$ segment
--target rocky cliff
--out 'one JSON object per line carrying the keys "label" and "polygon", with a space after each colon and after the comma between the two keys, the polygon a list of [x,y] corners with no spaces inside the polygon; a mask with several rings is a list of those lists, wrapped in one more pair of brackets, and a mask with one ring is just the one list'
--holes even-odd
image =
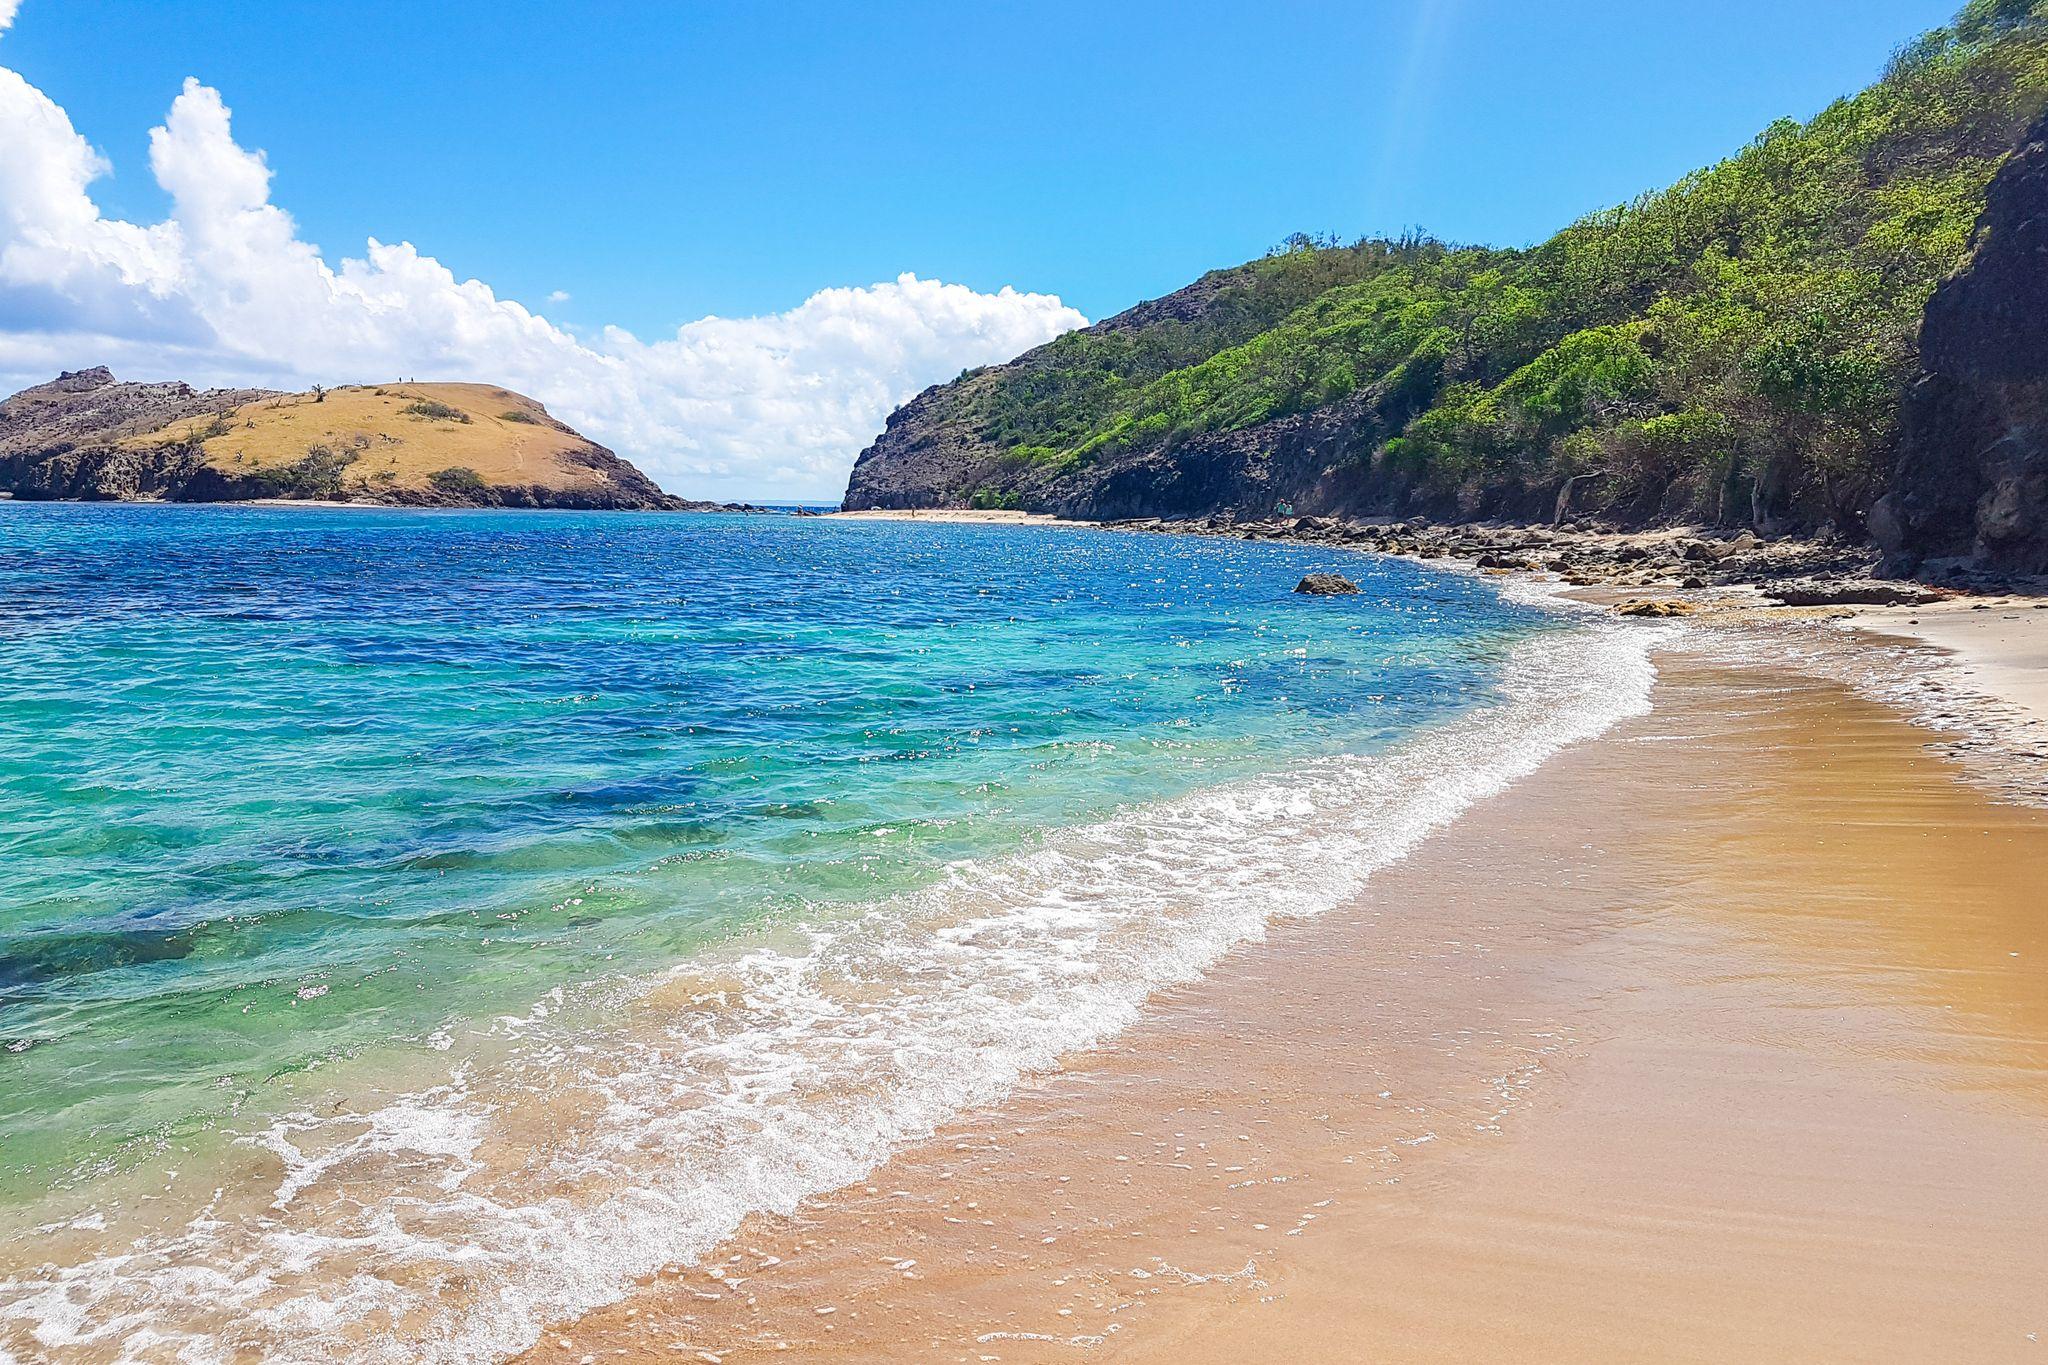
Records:
{"label": "rocky cliff", "polygon": [[1871,530],[1901,571],[1943,558],[1963,559],[2004,572],[2048,573],[2048,116],[1992,181],[1966,266],[1937,289],[1926,310],[1921,337],[1922,374],[1905,405],[1900,458],[1892,489],[1873,511]]}
{"label": "rocky cliff", "polygon": [[272,498],[431,506],[491,506],[684,510],[710,507],[669,496],[629,463],[550,416],[539,403],[499,387],[475,384],[396,384],[289,393],[252,389],[196,389],[186,384],[121,382],[103,367],[68,373],[0,402],[0,496],[46,500],[223,502]]}

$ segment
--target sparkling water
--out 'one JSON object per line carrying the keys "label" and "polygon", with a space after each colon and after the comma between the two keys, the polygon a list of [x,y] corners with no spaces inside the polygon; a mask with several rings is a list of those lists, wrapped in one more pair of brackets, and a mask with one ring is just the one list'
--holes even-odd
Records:
{"label": "sparkling water", "polygon": [[[1190,977],[1278,913],[1315,913],[1463,806],[1640,704],[1648,680],[1640,639],[1500,595],[1482,579],[1337,550],[1071,529],[760,517],[0,504],[0,1198],[11,1232],[0,1310],[18,1349],[141,1347],[280,1355],[296,1332],[337,1331],[366,1357],[488,1359],[668,1259],[696,1255],[745,1215],[850,1180],[963,1105],[994,1101],[1023,1073],[1116,1033],[1157,987]],[[412,1199],[404,1277],[362,1250],[383,1201]],[[416,1283],[435,1246],[477,1253],[454,1289]],[[1361,583],[1358,597],[1294,596],[1301,575],[1336,568]]]}

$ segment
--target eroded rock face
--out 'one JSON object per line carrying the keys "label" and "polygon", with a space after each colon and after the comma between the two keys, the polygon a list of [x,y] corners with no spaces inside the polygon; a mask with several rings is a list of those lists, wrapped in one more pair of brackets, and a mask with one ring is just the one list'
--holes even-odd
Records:
{"label": "eroded rock face", "polygon": [[119,381],[104,366],[63,373],[52,381],[22,391],[0,403],[0,488],[17,498],[38,499],[121,500],[175,497],[205,465],[197,450],[175,445],[149,451],[126,450],[115,444],[127,436],[228,409],[269,395],[266,390],[200,390],[182,382],[144,383]]}
{"label": "eroded rock face", "polygon": [[1909,395],[1903,416],[1901,458],[1892,491],[1874,508],[1869,524],[1895,570],[1908,570],[1932,558],[1965,557],[1988,569],[2025,574],[2048,572],[2048,116],[2043,117],[1992,182],[1967,265],[1937,290],[1926,311],[1921,338],[1923,375]]}
{"label": "eroded rock face", "polygon": [[119,382],[104,366],[61,374],[56,380],[20,391],[0,403],[0,460],[79,448],[109,446],[130,435],[155,430],[170,423],[224,411],[271,395],[273,391],[258,389],[196,389],[182,382]]}

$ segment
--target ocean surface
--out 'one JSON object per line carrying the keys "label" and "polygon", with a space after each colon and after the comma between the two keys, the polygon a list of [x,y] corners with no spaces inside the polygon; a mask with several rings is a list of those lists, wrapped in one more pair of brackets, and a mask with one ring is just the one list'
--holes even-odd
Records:
{"label": "ocean surface", "polygon": [[[754,517],[0,504],[0,1357],[489,1360],[530,1343],[543,1325],[613,1298],[637,1275],[702,1254],[745,1217],[851,1181],[961,1108],[997,1102],[1021,1077],[1116,1036],[1155,990],[1192,977],[1278,916],[1318,914],[1466,806],[1645,704],[1646,634],[1498,592],[1489,580],[1325,549],[1079,530]],[[1302,574],[1335,567],[1361,582],[1359,597],[1296,597]]]}

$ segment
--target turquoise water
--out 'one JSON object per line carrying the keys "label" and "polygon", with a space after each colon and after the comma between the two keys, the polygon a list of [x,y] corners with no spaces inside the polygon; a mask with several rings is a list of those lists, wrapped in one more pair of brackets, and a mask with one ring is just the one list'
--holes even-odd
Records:
{"label": "turquoise water", "polygon": [[[1501,598],[1482,580],[1334,550],[1079,530],[704,516],[0,504],[0,1356],[489,1361],[661,1267],[706,1254],[754,1210],[781,1210],[859,1177],[965,1108],[999,1103],[1021,1077],[1116,1038],[1159,989],[1193,979],[1278,917],[1322,914],[1458,812],[1645,703],[1648,635]],[[1361,582],[1358,597],[1297,597],[1301,574],[1338,567]]]}
{"label": "turquoise water", "polygon": [[672,961],[738,928],[822,901],[863,899],[927,881],[948,863],[1013,848],[1040,831],[1315,754],[1380,744],[1484,696],[1503,647],[1542,620],[1466,579],[1360,559],[1366,593],[1356,599],[1298,599],[1287,590],[1332,553],[1136,535],[755,518],[13,505],[0,508],[0,1028],[6,1185],[17,1190],[86,1171],[138,1140],[213,1122],[280,1076],[345,1051],[425,1035],[453,1018],[519,1008],[560,982]]}

